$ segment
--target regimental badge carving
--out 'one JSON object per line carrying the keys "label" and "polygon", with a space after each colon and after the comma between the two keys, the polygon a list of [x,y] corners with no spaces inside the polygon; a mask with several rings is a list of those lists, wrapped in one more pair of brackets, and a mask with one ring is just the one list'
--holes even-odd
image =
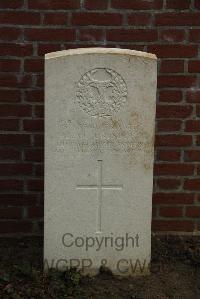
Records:
{"label": "regimental badge carving", "polygon": [[128,93],[126,84],[123,78],[115,71],[111,69],[105,68],[96,68],[87,72],[83,75],[78,83],[76,95],[77,100],[81,108],[87,113],[91,116],[96,117],[102,117],[111,116],[115,111],[115,113],[119,111],[122,105],[126,102]]}

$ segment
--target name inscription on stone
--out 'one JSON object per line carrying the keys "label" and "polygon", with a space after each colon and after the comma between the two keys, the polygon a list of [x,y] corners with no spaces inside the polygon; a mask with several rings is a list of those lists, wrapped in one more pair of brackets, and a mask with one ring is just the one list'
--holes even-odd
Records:
{"label": "name inscription on stone", "polygon": [[59,131],[60,133],[58,137],[59,140],[56,145],[55,150],[57,152],[64,152],[68,150],[72,150],[75,152],[89,153],[94,152],[104,153],[108,152],[115,153],[132,153],[137,150],[142,150],[146,153],[152,152],[153,143],[152,139],[139,124],[137,115],[133,113],[130,118],[130,121],[127,123],[120,119],[106,118],[108,119],[100,119],[98,121],[84,119],[84,120],[77,119],[63,120],[59,120],[58,123]]}

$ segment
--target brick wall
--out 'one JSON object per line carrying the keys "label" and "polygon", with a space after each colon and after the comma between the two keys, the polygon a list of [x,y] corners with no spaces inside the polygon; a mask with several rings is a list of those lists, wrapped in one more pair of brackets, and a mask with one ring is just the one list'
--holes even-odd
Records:
{"label": "brick wall", "polygon": [[25,233],[37,234],[42,232],[43,205],[43,111],[44,107],[43,94],[43,58],[45,53],[59,50],[79,47],[98,46],[128,48],[156,53],[159,58],[158,97],[157,104],[155,182],[153,201],[153,230],[165,232],[192,232],[200,229],[200,125],[200,62],[199,58],[200,48],[200,0],[66,0],[0,0],[0,131],[0,219],[0,234]]}

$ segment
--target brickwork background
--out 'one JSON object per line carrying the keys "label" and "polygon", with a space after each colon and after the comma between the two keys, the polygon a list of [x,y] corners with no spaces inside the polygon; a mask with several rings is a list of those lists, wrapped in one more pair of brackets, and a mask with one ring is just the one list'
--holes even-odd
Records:
{"label": "brickwork background", "polygon": [[43,89],[43,71],[44,67],[43,58],[45,53],[65,49],[96,46],[128,48],[156,53],[159,58],[158,97],[157,101],[155,180],[153,202],[153,231],[166,232],[191,232],[200,230],[200,90],[200,62],[199,58],[200,50],[200,0],[74,0],[0,0],[0,131],[0,234],[10,234],[17,233],[37,234],[42,233],[43,219],[43,112],[44,108]]}

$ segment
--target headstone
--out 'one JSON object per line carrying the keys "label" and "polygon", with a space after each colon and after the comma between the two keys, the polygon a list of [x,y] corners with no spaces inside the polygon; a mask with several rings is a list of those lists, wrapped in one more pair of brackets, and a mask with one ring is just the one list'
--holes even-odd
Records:
{"label": "headstone", "polygon": [[153,167],[154,131],[156,96],[157,63],[155,55],[131,50],[99,48],[90,48],[61,51],[47,54],[45,58],[45,224],[44,247],[45,268],[52,267],[61,270],[65,270],[70,267],[76,267],[81,270],[83,274],[96,274],[100,268],[104,269],[108,268],[116,275],[135,275],[148,273],[151,250],[151,223],[152,201]]}

